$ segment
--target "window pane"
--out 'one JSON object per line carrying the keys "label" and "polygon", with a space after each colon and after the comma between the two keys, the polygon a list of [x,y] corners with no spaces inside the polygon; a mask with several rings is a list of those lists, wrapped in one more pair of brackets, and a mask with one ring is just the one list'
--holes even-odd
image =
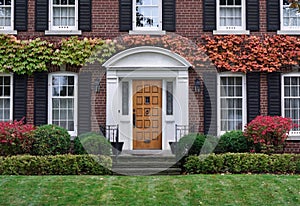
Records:
{"label": "window pane", "polygon": [[74,131],[74,122],[73,121],[69,121],[68,124],[68,130],[70,131]]}
{"label": "window pane", "polygon": [[52,113],[52,119],[55,120],[59,120],[59,110],[53,110]]}
{"label": "window pane", "polygon": [[127,82],[122,82],[122,115],[128,115],[129,113],[129,83]]}
{"label": "window pane", "polygon": [[10,99],[5,99],[3,100],[4,102],[3,108],[8,109],[10,108]]}
{"label": "window pane", "polygon": [[4,89],[4,96],[10,96],[10,87],[9,86],[5,86]]}
{"label": "window pane", "polygon": [[10,85],[10,77],[6,77],[8,76],[4,77],[4,84],[6,85]]}
{"label": "window pane", "polygon": [[69,86],[68,89],[68,96],[74,96],[74,86]]}
{"label": "window pane", "polygon": [[167,115],[173,115],[173,82],[167,82]]}

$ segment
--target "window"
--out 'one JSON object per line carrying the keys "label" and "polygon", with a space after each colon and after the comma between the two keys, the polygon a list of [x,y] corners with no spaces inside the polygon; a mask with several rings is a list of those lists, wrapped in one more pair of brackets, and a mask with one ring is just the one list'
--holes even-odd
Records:
{"label": "window", "polygon": [[167,115],[173,115],[173,82],[167,82],[166,101],[167,99],[166,107]]}
{"label": "window", "polygon": [[148,31],[161,31],[162,29],[162,0],[133,0],[133,30]]}
{"label": "window", "polygon": [[245,13],[246,15],[245,8],[245,0],[217,0],[217,31],[214,31],[214,34],[226,34],[230,33],[239,34],[249,34],[249,31],[246,31],[245,22],[246,22]]}
{"label": "window", "polygon": [[290,4],[288,0],[280,0],[281,9],[281,30],[286,31],[292,31],[290,32],[296,31],[296,32],[300,30],[300,13],[299,13],[297,8],[290,8]]}
{"label": "window", "polygon": [[[292,119],[294,123],[300,125],[300,75],[298,74],[294,74],[290,75],[284,75],[283,78],[283,101],[282,105],[283,107],[282,112],[284,117],[288,117]],[[294,128],[290,133],[290,135],[298,135],[299,137],[300,131],[300,127],[296,128]]]}
{"label": "window", "polygon": [[219,99],[218,103],[219,113],[219,127],[220,135],[227,131],[236,130],[242,130],[246,122],[245,101],[245,75],[221,75],[219,79]]}
{"label": "window", "polygon": [[77,132],[77,91],[77,74],[68,74],[62,73],[64,74],[50,74],[49,77],[49,118],[49,123],[60,126],[68,130],[71,136],[76,136]]}
{"label": "window", "polygon": [[64,33],[70,34],[68,33],[81,34],[78,30],[78,0],[50,0],[49,20],[49,30],[51,31],[46,31],[46,34],[52,34],[54,31],[54,34],[60,33]]}
{"label": "window", "polygon": [[128,115],[129,113],[129,83],[127,82],[122,82],[122,115]]}
{"label": "window", "polygon": [[7,74],[7,75],[0,74],[0,121],[7,121],[12,120],[12,86],[13,84],[12,79],[12,75]]}
{"label": "window", "polygon": [[14,1],[12,0],[0,0],[0,31],[1,33],[5,31],[12,31],[13,29],[13,24],[14,8],[13,10]]}

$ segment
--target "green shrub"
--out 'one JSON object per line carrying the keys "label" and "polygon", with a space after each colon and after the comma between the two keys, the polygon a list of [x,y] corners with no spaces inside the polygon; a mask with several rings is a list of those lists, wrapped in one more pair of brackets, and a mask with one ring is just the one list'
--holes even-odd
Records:
{"label": "green shrub", "polygon": [[247,138],[243,136],[243,132],[239,130],[235,130],[237,131],[231,131],[227,132],[221,136],[217,146],[214,152],[217,153],[225,153],[230,152],[235,153],[250,152],[250,144],[247,139]]}
{"label": "green shrub", "polygon": [[110,142],[104,137],[101,135],[97,133],[91,132],[92,133],[87,133],[79,136],[79,139],[83,147],[88,154],[103,155],[111,155],[112,149]]}
{"label": "green shrub", "polygon": [[23,155],[7,157],[0,157],[0,175],[105,175],[111,173],[112,163],[112,159],[108,156],[82,155],[75,155],[65,154],[67,155],[45,156],[37,156]]}
{"label": "green shrub", "polygon": [[218,139],[215,137],[211,136],[207,136],[203,134],[200,134],[192,133],[182,137],[179,141],[176,150],[176,155],[177,159],[182,159],[180,158],[192,155],[207,154],[213,152],[214,148],[217,144]]}
{"label": "green shrub", "polygon": [[270,173],[277,174],[296,173],[300,173],[299,166],[300,158],[300,154],[284,154],[268,155],[264,154],[244,153],[227,153],[214,155],[216,154],[194,156],[189,156],[183,166],[183,168],[187,174],[198,174],[202,173],[206,174],[217,173],[233,173],[237,174],[242,173]]}
{"label": "green shrub", "polygon": [[39,127],[34,131],[33,136],[34,139],[32,147],[30,154],[35,155],[52,155],[65,154],[69,153],[70,147],[70,136],[67,130],[61,127],[54,125],[44,125]]}
{"label": "green shrub", "polygon": [[76,137],[75,139],[74,137],[73,144],[73,154],[79,155],[83,154],[87,154],[87,153],[84,148],[79,138],[80,137]]}

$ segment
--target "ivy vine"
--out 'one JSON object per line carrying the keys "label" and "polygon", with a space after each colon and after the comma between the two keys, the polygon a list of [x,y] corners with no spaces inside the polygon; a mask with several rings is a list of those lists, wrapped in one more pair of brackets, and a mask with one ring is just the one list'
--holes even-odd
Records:
{"label": "ivy vine", "polygon": [[31,74],[34,72],[47,71],[51,65],[58,66],[65,64],[73,66],[82,66],[88,63],[92,63],[96,61],[102,63],[115,52],[115,43],[110,40],[104,40],[97,38],[88,38],[80,39],[76,36],[68,38],[64,38],[56,44],[39,38],[31,40],[18,40],[15,36],[7,35],[0,35],[0,72],[6,73],[11,72],[19,74]]}

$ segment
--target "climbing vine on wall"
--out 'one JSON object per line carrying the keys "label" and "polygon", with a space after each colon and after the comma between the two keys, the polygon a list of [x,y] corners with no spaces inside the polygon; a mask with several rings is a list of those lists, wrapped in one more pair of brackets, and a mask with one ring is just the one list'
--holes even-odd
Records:
{"label": "climbing vine on wall", "polygon": [[82,66],[87,63],[92,63],[96,61],[103,63],[107,57],[111,56],[115,51],[115,44],[110,40],[104,40],[97,38],[88,38],[80,39],[77,37],[63,38],[59,43],[54,43],[38,38],[30,40],[18,40],[15,36],[5,35],[0,35],[0,72],[13,72],[19,74],[31,74],[36,71],[47,71],[51,65],[59,66],[64,64],[68,64],[72,66]]}
{"label": "climbing vine on wall", "polygon": [[236,72],[258,71],[265,72],[271,72],[280,70],[284,67],[291,67],[299,64],[300,56],[300,39],[292,36],[276,35],[271,36],[265,35],[261,37],[252,35],[250,36],[244,36],[229,35],[227,36],[203,36],[204,42],[199,43],[199,47],[203,47],[210,58],[219,70],[226,70]]}
{"label": "climbing vine on wall", "polygon": [[117,49],[120,50],[118,51],[130,48],[140,46],[154,46],[164,48],[169,50],[183,57],[188,61],[194,66],[202,66],[208,62],[209,62],[209,58],[206,54],[204,48],[198,46],[192,41],[185,37],[173,33],[169,33],[171,34],[158,36],[142,35],[124,35],[117,38],[115,40],[118,46],[123,45]]}

